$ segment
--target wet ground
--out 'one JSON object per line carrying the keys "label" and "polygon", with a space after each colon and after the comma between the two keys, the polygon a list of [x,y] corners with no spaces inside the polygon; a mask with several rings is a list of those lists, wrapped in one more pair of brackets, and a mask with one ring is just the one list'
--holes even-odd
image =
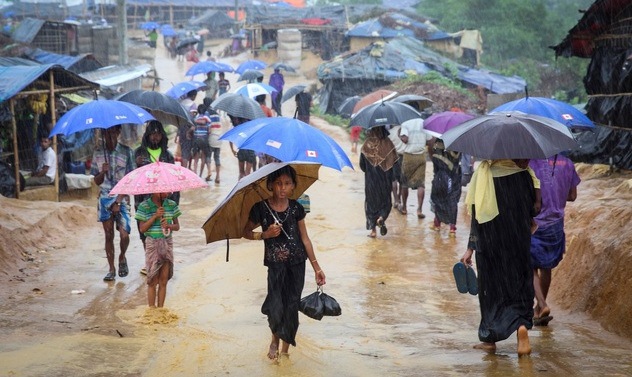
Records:
{"label": "wet ground", "polygon": [[[296,348],[290,348],[290,358],[271,363],[265,356],[270,337],[266,319],[259,311],[266,291],[266,270],[262,264],[262,243],[238,239],[230,242],[230,261],[226,263],[226,242],[205,245],[202,223],[237,181],[236,160],[225,145],[222,156],[222,181],[207,188],[182,194],[182,230],[174,236],[175,275],[169,284],[165,310],[147,310],[144,277],[137,273],[144,262],[141,244],[134,229],[128,256],[131,274],[110,284],[100,281],[106,271],[101,229],[90,216],[85,219],[89,223],[64,234],[69,242],[40,251],[24,282],[13,282],[5,288],[0,306],[0,376],[456,376],[632,376],[632,342],[609,333],[581,313],[566,313],[551,303],[554,319],[548,327],[533,328],[529,333],[533,350],[531,357],[517,358],[515,336],[499,344],[495,355],[471,349],[476,342],[479,317],[477,297],[457,292],[450,270],[465,249],[469,222],[462,207],[456,238],[449,238],[447,228],[435,233],[429,228],[431,218],[426,196],[424,211],[429,217],[420,221],[415,214],[416,198],[411,194],[407,216],[393,210],[387,221],[388,235],[372,240],[364,228],[363,176],[358,167],[341,172],[322,167],[320,179],[307,192],[311,198],[311,212],[307,217],[307,227],[321,266],[328,277],[325,292],[339,300],[343,315],[315,321],[302,315]],[[163,58],[159,49],[158,73],[178,81],[186,70],[187,65]],[[314,124],[333,135],[346,150],[351,150],[345,133],[316,119]],[[308,266],[305,294],[316,288]],[[304,81],[304,77],[286,77],[287,85]],[[294,113],[290,100],[286,114]],[[78,203],[94,208],[93,202]],[[351,155],[352,161],[357,164],[357,155]]]}

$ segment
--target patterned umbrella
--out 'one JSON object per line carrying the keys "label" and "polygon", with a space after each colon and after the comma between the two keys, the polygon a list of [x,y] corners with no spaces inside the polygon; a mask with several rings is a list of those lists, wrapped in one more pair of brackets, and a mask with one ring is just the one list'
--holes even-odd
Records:
{"label": "patterned umbrella", "polygon": [[183,166],[167,163],[155,162],[138,168],[124,176],[110,191],[110,195],[118,195],[122,194],[133,195],[160,193],[170,193],[199,188],[208,187],[208,184],[204,180],[191,170]]}

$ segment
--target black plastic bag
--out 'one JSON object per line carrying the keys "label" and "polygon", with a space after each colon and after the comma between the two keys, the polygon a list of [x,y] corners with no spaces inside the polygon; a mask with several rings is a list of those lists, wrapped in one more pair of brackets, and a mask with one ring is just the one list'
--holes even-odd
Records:
{"label": "black plastic bag", "polygon": [[324,306],[323,302],[320,297],[320,287],[317,291],[301,299],[299,306],[299,310],[304,314],[309,317],[317,320],[321,320],[324,315]]}
{"label": "black plastic bag", "polygon": [[311,318],[318,320],[321,320],[323,316],[337,316],[341,315],[341,308],[337,301],[332,297],[324,293],[321,286],[318,286],[316,292],[302,298],[299,305],[299,310],[304,314]]}
{"label": "black plastic bag", "polygon": [[321,290],[320,298],[323,304],[324,308],[324,316],[337,316],[341,315],[341,308],[337,301],[332,297],[322,292]]}

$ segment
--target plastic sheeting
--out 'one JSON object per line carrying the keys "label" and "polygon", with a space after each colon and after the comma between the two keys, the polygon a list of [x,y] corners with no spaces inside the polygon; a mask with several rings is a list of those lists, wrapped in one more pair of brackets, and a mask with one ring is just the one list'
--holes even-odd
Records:
{"label": "plastic sheeting", "polygon": [[[55,86],[60,87],[90,86],[95,89],[99,86],[73,73],[66,70],[62,66],[50,64],[36,66],[22,66],[0,67],[0,102],[3,102],[13,97],[29,85],[52,70],[53,72]],[[48,75],[45,80],[48,82]]]}
{"label": "plastic sheeting", "polygon": [[325,85],[321,93],[321,110],[333,114],[344,99],[351,96],[370,92],[380,86],[387,85],[402,78],[411,73],[422,75],[431,70],[436,71],[447,77],[451,77],[451,71],[447,70],[447,66],[458,67],[457,78],[466,84],[484,87],[494,93],[500,94],[522,92],[526,85],[525,80],[517,76],[509,77],[484,70],[479,70],[466,67],[429,49],[420,41],[414,38],[406,37],[398,37],[385,42],[376,42],[355,53],[341,57],[320,65],[317,70],[318,79]]}

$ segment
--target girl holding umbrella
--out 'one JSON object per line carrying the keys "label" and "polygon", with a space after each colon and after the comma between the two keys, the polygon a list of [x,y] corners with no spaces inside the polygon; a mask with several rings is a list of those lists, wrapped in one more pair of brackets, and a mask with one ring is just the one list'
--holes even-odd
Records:
{"label": "girl holding umbrella", "polygon": [[[272,334],[267,356],[271,359],[276,359],[279,355],[288,356],[289,344],[296,346],[295,338],[299,325],[298,314],[300,301],[305,279],[305,259],[309,260],[315,272],[316,283],[323,286],[326,282],[326,278],[316,259],[311,241],[307,233],[305,222],[305,208],[290,197],[297,184],[296,171],[290,166],[285,166],[268,174],[266,182],[268,190],[272,192],[272,198],[255,203],[250,211],[249,218],[243,232],[243,238],[264,241],[264,263],[268,268],[267,295],[261,309],[262,313],[268,316],[268,321]],[[262,227],[263,232],[252,232],[258,226]]]}

